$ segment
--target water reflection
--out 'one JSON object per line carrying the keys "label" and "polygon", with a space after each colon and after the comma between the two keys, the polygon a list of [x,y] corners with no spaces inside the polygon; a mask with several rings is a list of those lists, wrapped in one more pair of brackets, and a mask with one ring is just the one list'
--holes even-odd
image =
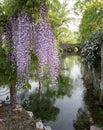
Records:
{"label": "water reflection", "polygon": [[49,80],[46,76],[45,78],[46,80],[44,86],[44,90],[45,90],[42,95],[40,95],[38,87],[39,85],[37,84],[39,83],[31,82],[32,86],[35,86],[34,83],[36,84],[36,87],[31,89],[30,92],[29,102],[24,102],[23,104],[26,108],[27,109],[32,111],[36,117],[42,119],[46,125],[50,125],[51,126],[53,130],[74,130],[73,124],[73,120],[76,119],[76,114],[79,108],[84,108],[83,95],[84,88],[83,86],[83,82],[81,78],[82,76],[81,71],[80,67],[81,69],[80,57],[78,56],[74,56],[66,58],[67,57],[62,60],[62,65],[60,74],[59,79],[59,87],[57,92],[53,91],[53,90],[50,86]]}
{"label": "water reflection", "polygon": [[[46,125],[50,125],[51,126],[53,130],[74,130],[73,124],[73,122],[75,127],[81,130],[85,128],[89,129],[90,125],[90,123],[92,124],[96,124],[101,127],[103,128],[103,107],[99,105],[98,99],[92,91],[88,89],[86,90],[84,94],[84,89],[81,70],[82,69],[81,62],[81,58],[78,56],[73,56],[69,57],[62,58],[62,62],[61,71],[59,76],[59,80],[58,91],[56,92],[52,89],[50,81],[47,74],[46,77],[45,75],[43,89],[43,93],[41,94],[39,90],[38,75],[37,76],[38,71],[36,67],[37,67],[37,65],[32,63],[32,69],[30,70],[36,70],[35,73],[32,71],[30,76],[35,78],[30,81],[30,83],[32,87],[30,90],[29,89],[27,94],[27,90],[22,89],[22,90],[18,92],[19,102],[28,110],[32,111],[36,117],[43,120]],[[10,96],[8,87],[4,88],[0,86],[0,98],[1,100],[5,100],[7,101],[5,97]],[[8,82],[7,79],[7,75],[4,76],[6,76],[3,81],[3,83]],[[93,87],[89,86],[87,87],[93,89],[91,88]],[[92,123],[91,121],[91,116],[93,121]],[[88,114],[89,111],[89,116]]]}
{"label": "water reflection", "polygon": [[39,93],[32,94],[31,93],[30,98],[28,106],[25,101],[23,105],[23,106],[27,108],[25,109],[31,110],[34,114],[34,115],[40,119],[44,120],[43,121],[47,120],[46,121],[52,120],[56,120],[56,117],[59,112],[59,109],[53,106],[53,105],[55,101],[55,97],[53,97],[54,94],[49,91],[48,93],[42,94],[41,98],[39,94]]}
{"label": "water reflection", "polygon": [[77,118],[78,119],[74,120],[74,126],[76,129],[76,130],[80,129],[79,130],[87,129],[85,130],[90,130],[90,127],[93,123],[93,121],[91,117],[89,112],[87,110],[83,110],[81,107],[78,111],[77,116]]}
{"label": "water reflection", "polygon": [[59,115],[57,116],[57,120],[54,122],[48,122],[48,124],[52,126],[53,130],[74,130],[73,124],[73,120],[76,118],[76,114],[78,110],[80,107],[84,108],[83,95],[83,89],[84,91],[83,82],[81,78],[82,76],[80,69],[81,66],[80,61],[80,57],[71,57],[64,59],[64,66],[63,66],[64,68],[62,70],[62,74],[63,72],[65,77],[66,76],[69,78],[71,82],[70,83],[70,87],[73,89],[70,89],[71,97],[68,98],[65,94],[63,98],[58,98],[55,103],[55,106],[58,107],[59,107],[60,111]]}

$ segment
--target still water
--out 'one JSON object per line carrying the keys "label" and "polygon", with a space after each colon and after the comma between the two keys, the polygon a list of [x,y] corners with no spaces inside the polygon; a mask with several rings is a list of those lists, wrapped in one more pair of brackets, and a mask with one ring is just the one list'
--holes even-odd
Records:
{"label": "still water", "polygon": [[57,116],[55,121],[50,121],[46,123],[51,126],[53,129],[54,130],[74,130],[73,124],[73,120],[77,119],[76,118],[77,112],[79,108],[82,108],[83,109],[85,105],[84,104],[83,97],[83,93],[84,89],[82,77],[81,68],[80,57],[76,57],[76,56],[74,57],[69,57],[64,59],[64,63],[63,67],[62,72],[64,76],[64,77],[68,77],[69,80],[70,78],[70,84],[67,86],[65,87],[70,87],[71,89],[69,90],[70,95],[68,96],[65,92],[65,95],[61,97],[57,98],[56,99],[55,103],[54,104],[55,107],[59,108],[60,111],[59,112]]}
{"label": "still water", "polygon": [[44,89],[44,91],[42,95],[41,94],[41,99],[38,97],[40,96],[38,92],[38,82],[31,82],[32,88],[30,91],[31,94],[30,99],[29,105],[27,108],[32,111],[33,111],[34,115],[43,120],[45,125],[49,125],[54,130],[75,130],[73,126],[73,121],[76,120],[77,116],[77,113],[79,109],[80,108],[84,109],[85,108],[85,104],[83,100],[84,91],[85,89],[83,85],[82,75],[81,70],[81,60],[79,56],[70,56],[72,57],[67,57],[62,60],[62,68],[60,73],[59,84],[57,93],[53,92],[51,88],[50,90],[50,85],[46,89],[45,86],[48,84],[45,84]]}
{"label": "still water", "polygon": [[[42,120],[43,120],[44,124],[47,125],[52,126],[50,127],[54,130],[75,130],[75,128],[73,126],[73,121],[76,120],[79,108],[83,109],[85,108],[85,104],[83,100],[84,92],[85,89],[83,85],[82,75],[81,68],[82,70],[81,63],[81,58],[78,56],[71,56],[62,59],[61,71],[60,73],[59,80],[58,91],[56,92],[52,89],[47,77],[45,77],[44,89],[42,94],[39,93],[39,83],[32,80],[31,83],[30,81],[32,87],[30,91],[29,89],[29,104],[28,102],[24,102],[25,97],[27,98],[27,95],[25,96],[25,91],[23,90],[19,91],[17,96],[21,98],[19,99],[23,105],[26,109],[32,111],[36,117]],[[3,90],[1,91],[7,91],[8,93],[8,90],[1,89]],[[3,98],[7,98],[5,97],[3,96]]]}

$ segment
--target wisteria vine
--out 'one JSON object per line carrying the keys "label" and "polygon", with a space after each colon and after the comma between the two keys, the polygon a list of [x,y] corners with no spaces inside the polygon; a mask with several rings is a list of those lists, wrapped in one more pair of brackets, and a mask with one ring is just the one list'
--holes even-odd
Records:
{"label": "wisteria vine", "polygon": [[[36,38],[36,42],[35,47],[36,53],[38,57],[39,65],[39,79],[41,83],[43,81],[44,73],[44,69],[45,65],[47,66],[52,83],[54,87],[57,85],[57,79],[59,71],[60,62],[59,58],[59,54],[57,45],[55,37],[50,23],[47,16],[48,11],[46,6],[43,4],[41,4],[40,7],[39,15],[42,19],[43,20],[39,21],[37,25],[35,26],[32,18],[27,12],[19,13],[15,16],[13,16],[11,17],[7,26],[7,46],[11,46],[13,47],[13,51],[10,51],[13,53],[7,52],[7,56],[9,60],[15,61],[17,68],[17,75],[18,83],[21,83],[23,79],[27,79],[26,80],[27,83],[29,80],[29,72],[30,58],[30,54],[31,42],[34,43],[35,43],[35,38]],[[34,35],[36,30],[36,37]]]}
{"label": "wisteria vine", "polygon": [[[32,19],[31,18],[28,14],[29,13],[22,13],[17,16],[19,17],[11,17],[10,22],[9,20],[9,25],[7,29],[7,44],[10,45],[12,44],[13,46],[13,50],[11,58],[9,53],[9,55],[8,55],[11,60],[16,62],[17,68],[17,74],[18,82],[21,83],[23,78],[28,82],[29,78],[29,72],[30,56],[29,54],[30,50],[31,34],[32,26],[31,28],[32,23]],[[12,41],[10,40],[8,39],[12,39]]]}
{"label": "wisteria vine", "polygon": [[59,71],[60,62],[59,58],[59,54],[56,41],[51,25],[47,17],[47,7],[43,4],[41,4],[40,8],[39,15],[42,19],[43,20],[39,22],[36,27],[36,52],[38,57],[39,63],[39,78],[41,82],[43,81],[44,71],[44,69],[45,65],[46,65],[49,71],[50,76],[52,81],[53,86],[55,87],[57,84],[57,79]]}

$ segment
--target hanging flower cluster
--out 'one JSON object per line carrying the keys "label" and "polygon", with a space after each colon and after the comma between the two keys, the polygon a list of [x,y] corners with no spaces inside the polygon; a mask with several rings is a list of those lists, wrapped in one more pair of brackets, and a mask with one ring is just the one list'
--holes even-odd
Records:
{"label": "hanging flower cluster", "polygon": [[36,27],[36,53],[38,57],[39,63],[39,77],[40,81],[43,81],[44,71],[45,64],[47,66],[52,82],[52,83],[55,88],[57,82],[57,78],[58,76],[60,63],[59,59],[59,55],[57,46],[56,39],[55,39],[51,25],[47,17],[47,9],[45,5],[43,4],[41,4],[40,9],[39,15],[42,19],[43,20],[39,21]]}
{"label": "hanging flower cluster", "polygon": [[[46,65],[48,69],[52,82],[53,86],[56,86],[57,84],[57,78],[58,76],[60,63],[59,58],[59,54],[55,37],[50,23],[47,17],[47,9],[45,5],[41,3],[39,15],[40,15],[42,19],[35,27],[35,25],[32,18],[29,14],[25,12],[21,13],[17,13],[17,15],[11,17],[7,26],[7,46],[11,46],[12,48],[10,53],[10,49],[7,53],[7,56],[9,60],[15,61],[17,68],[17,78],[19,82],[17,83],[21,83],[23,79],[26,79],[27,83],[29,79],[29,73],[30,55],[30,48],[34,45],[30,43],[35,43],[35,39],[36,39],[36,43],[35,45],[36,51],[37,57],[38,55],[39,67],[39,77],[40,81],[43,81],[44,71],[44,66]],[[34,35],[36,30],[36,38]]]}
{"label": "hanging flower cluster", "polygon": [[[30,16],[29,17],[28,13],[21,13],[21,15],[20,13],[16,19],[16,17],[12,17],[10,20],[9,25],[7,29],[7,41],[8,45],[13,45],[13,50],[11,58],[11,60],[16,62],[17,68],[17,75],[18,81],[20,81],[21,82],[24,77],[28,83],[29,77],[29,70],[30,58],[29,51],[30,53],[30,48],[31,34],[31,30],[32,20]],[[12,39],[12,41],[10,40],[8,39]]]}

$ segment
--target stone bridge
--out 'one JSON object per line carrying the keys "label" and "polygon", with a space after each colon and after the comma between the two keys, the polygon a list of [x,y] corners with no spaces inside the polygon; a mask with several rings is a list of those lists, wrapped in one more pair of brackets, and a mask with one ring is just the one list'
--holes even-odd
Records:
{"label": "stone bridge", "polygon": [[63,49],[63,55],[79,55],[81,51],[81,44],[77,44],[67,43],[63,43],[65,44],[61,44],[61,48]]}

